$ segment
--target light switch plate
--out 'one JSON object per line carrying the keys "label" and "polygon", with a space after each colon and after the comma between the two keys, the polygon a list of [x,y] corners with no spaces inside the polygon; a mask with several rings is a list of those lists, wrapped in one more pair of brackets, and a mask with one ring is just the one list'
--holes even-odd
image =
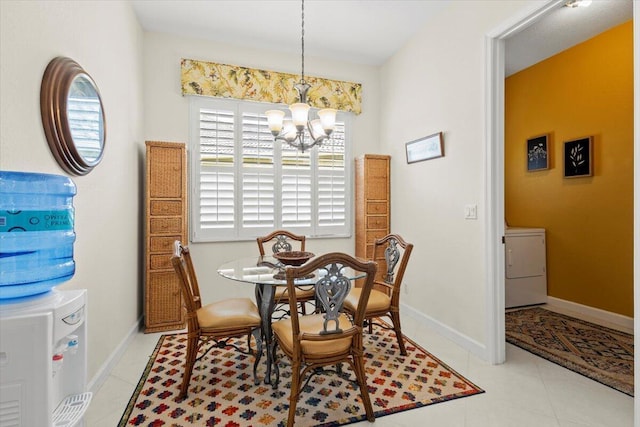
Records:
{"label": "light switch plate", "polygon": [[465,205],[465,219],[473,219],[473,220],[477,219],[477,205],[475,204],[468,204],[470,205]]}

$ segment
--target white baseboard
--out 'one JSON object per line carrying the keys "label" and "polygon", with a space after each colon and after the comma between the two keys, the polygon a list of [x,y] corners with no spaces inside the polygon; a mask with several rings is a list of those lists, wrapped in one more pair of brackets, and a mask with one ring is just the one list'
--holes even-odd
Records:
{"label": "white baseboard", "polygon": [[126,350],[130,342],[134,337],[137,332],[141,329],[143,317],[141,316],[136,323],[132,326],[130,330],[120,343],[103,364],[87,385],[87,390],[92,392],[95,394],[106,380],[115,366],[118,362]]}
{"label": "white baseboard", "polygon": [[[634,319],[630,317],[618,314],[549,296],[548,298],[547,305],[550,309],[556,308],[560,311],[569,311],[575,313],[577,317],[627,332],[633,333],[634,327]],[[487,361],[489,360],[486,346],[429,316],[405,304],[401,303],[401,313],[410,317],[424,324],[435,332],[474,354],[483,360]]]}
{"label": "white baseboard", "polygon": [[401,310],[400,312],[424,324],[435,332],[474,354],[483,360],[488,360],[487,351],[486,346],[478,342],[454,329],[419,311],[405,304],[401,303]]}
{"label": "white baseboard", "polygon": [[634,318],[610,312],[604,310],[557,298],[548,296],[547,305],[551,308],[556,307],[562,310],[569,310],[587,318],[586,320],[592,319],[607,326],[610,325],[625,330],[630,331],[634,331]]}

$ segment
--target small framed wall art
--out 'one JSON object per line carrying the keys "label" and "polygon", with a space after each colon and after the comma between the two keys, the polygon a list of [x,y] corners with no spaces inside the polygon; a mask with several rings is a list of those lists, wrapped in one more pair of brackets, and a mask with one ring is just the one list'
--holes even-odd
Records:
{"label": "small framed wall art", "polygon": [[442,131],[410,142],[405,143],[407,163],[408,164],[444,156],[443,135]]}
{"label": "small framed wall art", "polygon": [[582,138],[564,142],[564,178],[572,178],[592,176],[593,172],[592,143],[592,136]]}
{"label": "small framed wall art", "polygon": [[527,139],[527,171],[531,172],[534,171],[547,170],[549,167],[549,152],[548,148],[549,138],[548,134],[546,134]]}

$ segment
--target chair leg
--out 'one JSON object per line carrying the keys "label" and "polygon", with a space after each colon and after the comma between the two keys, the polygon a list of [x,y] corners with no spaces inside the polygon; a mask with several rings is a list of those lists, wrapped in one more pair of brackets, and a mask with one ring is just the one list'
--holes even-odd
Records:
{"label": "chair leg", "polygon": [[301,376],[300,373],[300,362],[293,362],[291,368],[292,368],[291,387],[289,401],[289,405],[290,403],[288,414],[287,427],[293,427],[294,425],[296,410],[297,402],[299,397]]}
{"label": "chair leg", "polygon": [[391,311],[390,314],[393,326],[397,339],[401,355],[406,356],[407,353],[405,347],[403,336],[401,329],[401,325],[399,312],[395,312]]}
{"label": "chair leg", "polygon": [[370,422],[375,422],[375,417],[370,398],[366,381],[366,375],[364,367],[364,360],[361,354],[360,356],[354,356],[354,361],[356,378],[360,388],[361,395],[366,414],[367,420]]}
{"label": "chair leg", "polygon": [[185,367],[179,397],[183,398],[187,397],[189,385],[198,350],[199,339],[198,335],[188,336],[187,347],[187,351],[185,361]]}
{"label": "chair leg", "polygon": [[[273,382],[272,387],[275,391],[278,387],[280,379],[279,370],[279,361],[277,355],[277,339],[273,339],[270,347],[267,348],[267,353],[270,353],[274,359],[270,362],[273,368],[275,378]],[[271,381],[271,377],[272,376],[268,375],[268,380]],[[268,374],[270,370],[268,366],[267,370]]]}
{"label": "chair leg", "polygon": [[369,334],[372,334],[373,332],[373,327],[372,329],[373,324],[373,320],[374,319],[371,318],[367,319],[368,325],[368,330]]}

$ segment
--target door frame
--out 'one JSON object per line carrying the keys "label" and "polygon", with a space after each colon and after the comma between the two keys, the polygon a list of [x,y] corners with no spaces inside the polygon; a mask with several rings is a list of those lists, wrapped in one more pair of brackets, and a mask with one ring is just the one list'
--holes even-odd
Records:
{"label": "door frame", "polygon": [[551,0],[542,5],[538,4],[513,17],[488,34],[485,41],[486,51],[487,77],[485,91],[487,97],[488,107],[486,111],[486,128],[485,182],[488,188],[485,194],[485,204],[486,208],[485,223],[486,236],[485,240],[486,290],[486,306],[487,310],[486,325],[487,342],[485,359],[492,364],[504,363],[506,350],[505,337],[505,293],[503,237],[505,228],[504,199],[504,121],[505,39],[521,31],[564,4],[564,0]]}

